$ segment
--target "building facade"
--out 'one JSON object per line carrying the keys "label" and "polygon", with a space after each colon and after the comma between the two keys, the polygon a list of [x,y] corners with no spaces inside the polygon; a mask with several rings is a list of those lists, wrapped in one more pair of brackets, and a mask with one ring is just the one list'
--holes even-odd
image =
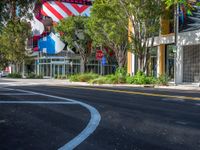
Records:
{"label": "building facade", "polygon": [[[200,7],[195,6],[196,0],[191,3],[193,6],[192,14],[188,14],[186,8],[182,5],[179,6],[178,11],[179,12],[178,25],[179,29],[177,35],[177,43],[175,43],[174,25],[173,10],[171,12],[172,15],[167,18],[161,18],[161,28],[160,35],[154,39],[154,47],[151,51],[151,69],[152,75],[157,77],[161,75],[166,75],[170,78],[172,82],[181,83],[188,82],[192,83],[196,83],[200,82]],[[133,75],[137,72],[137,58],[134,54],[129,52],[128,57],[128,72]]]}
{"label": "building facade", "polygon": [[[52,78],[56,76],[63,76],[71,74],[80,73],[83,63],[81,57],[78,52],[74,49],[70,49],[67,45],[67,43],[64,43],[60,37],[59,33],[54,30],[54,26],[56,26],[59,21],[70,16],[85,16],[90,17],[90,10],[92,6],[92,2],[89,0],[42,0],[41,3],[36,3],[33,12],[34,19],[31,22],[33,36],[29,40],[28,49],[33,51],[32,55],[35,59],[34,68],[34,72],[39,75],[43,75],[44,77],[48,77]],[[92,55],[88,58],[88,62],[86,65],[86,72],[92,72],[100,74],[109,74],[114,72],[115,70],[116,63],[109,60],[113,59],[109,57],[105,58],[109,55],[105,49],[104,52],[104,62],[101,60],[97,60],[95,56],[95,51],[90,54]],[[91,42],[86,44],[91,45]]]}

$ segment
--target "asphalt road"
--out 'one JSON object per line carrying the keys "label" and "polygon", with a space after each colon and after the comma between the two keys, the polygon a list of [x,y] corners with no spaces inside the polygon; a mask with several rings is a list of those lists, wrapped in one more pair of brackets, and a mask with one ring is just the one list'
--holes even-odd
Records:
{"label": "asphalt road", "polygon": [[[0,150],[55,150],[61,148],[76,136],[81,134],[86,128],[92,117],[88,109],[79,103],[71,104],[64,99],[60,99],[57,97],[68,98],[86,104],[97,110],[101,117],[99,124],[97,119],[89,128],[94,125],[94,131],[90,131],[85,139],[77,145],[75,149],[80,150],[200,150],[200,93],[189,91],[166,90],[135,88],[117,87],[113,88],[105,87],[99,87],[49,86],[28,86],[12,87],[8,88],[4,87],[0,88]],[[27,91],[20,91],[17,89],[22,89]],[[38,92],[36,93],[26,92],[28,91]],[[41,96],[39,93],[47,94]]]}

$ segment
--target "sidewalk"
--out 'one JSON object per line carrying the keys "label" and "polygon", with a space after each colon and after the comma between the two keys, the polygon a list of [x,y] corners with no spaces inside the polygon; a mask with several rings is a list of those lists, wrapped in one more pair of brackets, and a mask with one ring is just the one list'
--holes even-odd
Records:
{"label": "sidewalk", "polygon": [[141,87],[148,88],[164,89],[168,89],[185,90],[193,90],[200,91],[200,88],[198,84],[185,84],[187,83],[180,84],[176,86],[173,85],[167,86],[142,85],[138,85],[122,84],[104,84],[100,85],[96,84],[90,84],[83,82],[71,82],[68,80],[49,79],[14,79],[4,78],[0,78],[0,85],[17,86],[30,86],[42,85],[59,86],[91,86],[108,87],[128,87],[143,88]]}

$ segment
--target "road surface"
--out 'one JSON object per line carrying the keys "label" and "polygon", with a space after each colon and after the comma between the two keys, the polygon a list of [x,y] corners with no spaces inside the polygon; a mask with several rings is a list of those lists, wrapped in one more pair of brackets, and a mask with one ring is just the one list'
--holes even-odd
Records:
{"label": "road surface", "polygon": [[32,85],[24,86],[9,86],[10,82],[8,85],[0,84],[0,150],[54,150],[58,149],[95,150],[200,150],[200,93],[193,91],[163,90],[147,88],[115,87],[104,87],[64,86]]}

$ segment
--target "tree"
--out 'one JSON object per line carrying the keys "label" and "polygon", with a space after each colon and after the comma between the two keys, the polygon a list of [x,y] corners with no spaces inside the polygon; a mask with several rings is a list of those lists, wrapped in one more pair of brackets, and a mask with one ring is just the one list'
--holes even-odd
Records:
{"label": "tree", "polygon": [[162,10],[162,2],[159,0],[142,0],[144,1],[138,0],[118,0],[121,5],[122,9],[123,7],[124,14],[129,20],[133,30],[129,35],[131,39],[132,51],[137,55],[138,59],[138,69],[141,71],[145,71],[147,68],[149,52],[149,47],[153,47],[154,39],[155,35],[159,35],[160,21],[160,17]]}
{"label": "tree", "polygon": [[116,0],[103,0],[105,1],[99,0],[95,0],[91,11],[91,15],[89,19],[88,26],[93,42],[93,45],[97,47],[103,46],[108,48],[114,51],[116,59],[120,68],[124,67],[126,63],[126,57],[128,46],[128,34],[127,30],[128,22],[128,18],[126,18],[120,6],[120,3]]}
{"label": "tree", "polygon": [[[21,64],[26,56],[26,48],[25,50],[26,42],[25,44],[26,39],[30,36],[30,26],[27,22],[17,19],[19,20],[10,20],[7,24],[2,30],[2,31],[0,35],[0,39],[1,43],[0,44],[0,56],[4,59],[6,63],[12,63],[17,65],[18,66]],[[19,67],[17,67],[17,72],[19,71]],[[4,65],[5,63],[4,63],[0,65]]]}
{"label": "tree", "polygon": [[[33,0],[1,0],[0,3],[0,14],[1,12],[0,19],[0,42],[1,40],[0,47],[0,67],[2,68],[6,67],[9,63],[15,63],[19,64],[22,62],[26,55],[25,46],[25,42],[28,37],[30,34],[30,27],[26,21],[20,19],[23,18],[31,18],[33,14],[29,13],[29,8],[31,8],[35,5],[32,5],[37,1]],[[38,2],[41,0],[37,0]]]}
{"label": "tree", "polygon": [[0,11],[1,15],[0,17],[0,21],[7,22],[8,20],[25,17],[31,17],[29,16],[32,14],[28,13],[29,12],[29,8],[31,8],[35,5],[32,5],[36,2],[40,2],[42,0],[1,0],[0,3]]}
{"label": "tree", "polygon": [[56,26],[56,30],[61,33],[61,38],[67,43],[69,47],[74,48],[74,46],[79,53],[83,62],[81,66],[81,72],[84,72],[85,70],[86,64],[88,60],[88,58],[91,53],[90,45],[91,41],[91,38],[88,33],[87,23],[88,21],[88,17],[80,16],[73,16],[69,17],[60,21],[58,25]]}

